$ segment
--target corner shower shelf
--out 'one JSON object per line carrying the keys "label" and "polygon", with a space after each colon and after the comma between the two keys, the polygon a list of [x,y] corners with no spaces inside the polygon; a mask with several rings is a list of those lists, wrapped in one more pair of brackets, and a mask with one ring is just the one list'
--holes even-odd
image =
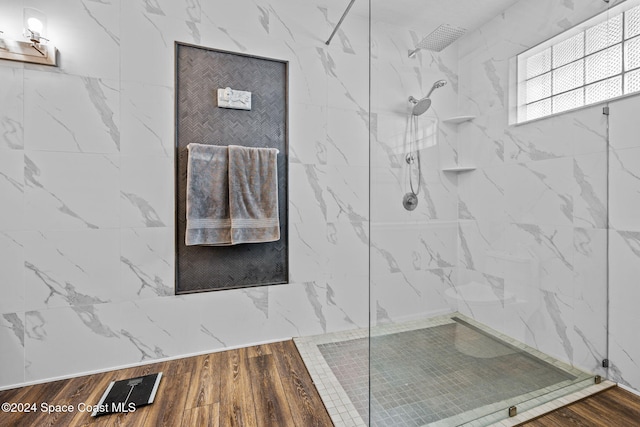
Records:
{"label": "corner shower shelf", "polygon": [[472,116],[468,115],[466,116],[460,116],[452,117],[445,119],[442,120],[443,123],[459,124],[465,122],[475,119],[475,116]]}
{"label": "corner shower shelf", "polygon": [[456,166],[458,167],[442,168],[443,173],[444,172],[459,173],[472,171],[476,169],[476,167],[474,166]]}

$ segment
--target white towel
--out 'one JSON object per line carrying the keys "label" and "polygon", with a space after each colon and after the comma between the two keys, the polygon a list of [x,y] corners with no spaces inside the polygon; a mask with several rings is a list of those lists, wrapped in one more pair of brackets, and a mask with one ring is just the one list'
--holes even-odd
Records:
{"label": "white towel", "polygon": [[186,213],[187,218],[185,240],[185,245],[232,245],[231,234],[231,222],[229,210],[228,155],[228,149],[224,146],[207,145],[190,143],[187,147],[188,151]]}
{"label": "white towel", "polygon": [[231,236],[232,244],[268,242],[280,240],[278,200],[277,149],[271,148],[255,148],[229,145],[229,196],[231,224]]}

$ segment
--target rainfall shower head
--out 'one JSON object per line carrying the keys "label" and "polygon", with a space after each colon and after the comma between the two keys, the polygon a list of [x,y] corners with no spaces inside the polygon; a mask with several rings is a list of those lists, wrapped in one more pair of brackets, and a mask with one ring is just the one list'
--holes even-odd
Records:
{"label": "rainfall shower head", "polygon": [[465,34],[467,30],[463,28],[454,26],[447,24],[442,24],[431,33],[424,38],[417,44],[415,49],[409,51],[409,57],[414,57],[419,50],[424,49],[439,52],[454,42],[460,37]]}
{"label": "rainfall shower head", "polygon": [[430,97],[434,90],[442,87],[447,84],[447,80],[439,80],[434,83],[432,87],[426,96],[421,99],[417,99],[412,96],[409,97],[409,101],[414,104],[413,106],[412,113],[415,117],[421,115],[427,111],[431,105],[431,101]]}

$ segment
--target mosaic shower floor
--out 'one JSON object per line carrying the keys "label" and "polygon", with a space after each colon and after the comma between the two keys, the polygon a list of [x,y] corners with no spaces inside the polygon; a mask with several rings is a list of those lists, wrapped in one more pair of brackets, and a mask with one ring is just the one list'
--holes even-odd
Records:
{"label": "mosaic shower floor", "polygon": [[[367,329],[300,338],[295,341],[334,422],[338,426],[456,426],[471,423],[475,425],[487,425],[505,415],[509,406],[525,401],[529,402],[540,395],[549,396],[552,392],[591,378],[589,374],[577,370],[458,314],[400,324],[386,325],[371,331],[371,338]],[[496,411],[505,411],[502,416]]]}

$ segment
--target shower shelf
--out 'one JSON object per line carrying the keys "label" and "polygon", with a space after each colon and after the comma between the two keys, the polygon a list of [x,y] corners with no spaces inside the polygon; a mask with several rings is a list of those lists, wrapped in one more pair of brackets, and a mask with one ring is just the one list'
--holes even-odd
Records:
{"label": "shower shelf", "polygon": [[457,117],[452,117],[445,119],[442,120],[443,123],[459,124],[465,122],[475,119],[475,116],[455,116]]}
{"label": "shower shelf", "polygon": [[442,172],[446,172],[459,173],[472,171],[476,169],[476,167],[472,166],[456,166],[458,167],[442,168]]}

